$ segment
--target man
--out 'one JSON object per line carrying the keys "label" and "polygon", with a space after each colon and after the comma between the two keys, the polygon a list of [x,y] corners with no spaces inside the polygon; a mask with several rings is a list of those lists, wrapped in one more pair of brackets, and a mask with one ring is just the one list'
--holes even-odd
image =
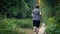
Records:
{"label": "man", "polygon": [[42,15],[40,9],[39,11],[39,6],[36,6],[35,10],[34,8],[32,12],[33,24],[34,28],[34,32],[36,32],[36,34],[38,34],[39,30],[40,21],[41,15]]}

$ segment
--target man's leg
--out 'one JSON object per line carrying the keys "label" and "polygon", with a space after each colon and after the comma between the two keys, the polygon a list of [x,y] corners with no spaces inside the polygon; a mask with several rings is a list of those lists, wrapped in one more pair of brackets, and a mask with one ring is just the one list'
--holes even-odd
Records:
{"label": "man's leg", "polygon": [[36,26],[33,27],[34,32],[36,32]]}
{"label": "man's leg", "polygon": [[39,27],[36,27],[36,34],[38,34],[39,30]]}
{"label": "man's leg", "polygon": [[33,29],[35,33],[36,31],[36,20],[33,20]]}

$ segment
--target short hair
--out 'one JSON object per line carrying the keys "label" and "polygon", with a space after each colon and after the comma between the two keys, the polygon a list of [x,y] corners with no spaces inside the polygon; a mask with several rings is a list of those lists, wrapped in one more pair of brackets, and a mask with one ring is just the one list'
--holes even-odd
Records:
{"label": "short hair", "polygon": [[36,7],[37,8],[39,8],[38,4]]}

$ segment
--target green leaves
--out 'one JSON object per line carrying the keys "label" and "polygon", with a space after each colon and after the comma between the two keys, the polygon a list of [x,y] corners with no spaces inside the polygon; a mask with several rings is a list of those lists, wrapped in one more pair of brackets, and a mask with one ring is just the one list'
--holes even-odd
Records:
{"label": "green leaves", "polygon": [[[23,18],[26,18],[28,13],[29,14],[28,16],[30,16],[31,13],[33,8],[35,7],[36,4],[35,4],[37,0],[1,0],[0,6],[1,5],[1,8],[0,9],[2,9],[0,13],[2,15],[1,13],[3,12],[4,16],[2,16],[3,17],[5,16],[6,17],[9,17],[5,15],[9,13],[12,13],[12,15],[11,16],[15,17],[14,16],[18,16],[18,13],[22,13],[21,15],[22,15]],[[28,12],[29,12],[29,13]],[[10,15],[10,14],[9,15]]]}
{"label": "green leaves", "polygon": [[41,4],[40,7],[42,11],[42,17],[44,18],[42,18],[44,22],[45,22],[47,27],[47,32],[46,30],[47,34],[60,34],[60,28],[59,30],[60,26],[59,28],[60,24],[60,0],[41,0]]}

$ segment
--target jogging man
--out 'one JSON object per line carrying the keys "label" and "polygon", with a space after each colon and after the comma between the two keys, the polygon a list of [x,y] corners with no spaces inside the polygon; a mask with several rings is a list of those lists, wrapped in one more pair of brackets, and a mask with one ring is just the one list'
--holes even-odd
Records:
{"label": "jogging man", "polygon": [[36,34],[38,34],[39,30],[40,21],[41,15],[42,15],[40,10],[39,9],[39,5],[38,7],[37,5],[35,9],[33,9],[32,13],[33,25],[34,32],[36,32]]}

